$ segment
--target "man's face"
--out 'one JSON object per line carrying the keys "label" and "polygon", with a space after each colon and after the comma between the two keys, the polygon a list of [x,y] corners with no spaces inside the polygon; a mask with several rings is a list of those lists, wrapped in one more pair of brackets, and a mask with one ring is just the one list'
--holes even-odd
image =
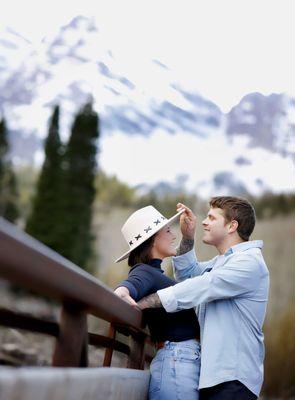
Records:
{"label": "man's face", "polygon": [[202,223],[204,231],[203,242],[212,245],[217,246],[222,243],[229,233],[229,223],[227,223],[223,215],[223,210],[219,208],[210,208],[206,218],[204,219]]}

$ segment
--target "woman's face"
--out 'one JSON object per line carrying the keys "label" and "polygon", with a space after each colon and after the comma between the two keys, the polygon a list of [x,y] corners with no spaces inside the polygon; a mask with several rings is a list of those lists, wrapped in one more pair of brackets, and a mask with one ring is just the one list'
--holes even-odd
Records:
{"label": "woman's face", "polygon": [[166,226],[163,228],[156,234],[152,249],[151,256],[152,254],[152,258],[156,258],[163,259],[163,258],[176,255],[175,242],[176,237],[170,226]]}

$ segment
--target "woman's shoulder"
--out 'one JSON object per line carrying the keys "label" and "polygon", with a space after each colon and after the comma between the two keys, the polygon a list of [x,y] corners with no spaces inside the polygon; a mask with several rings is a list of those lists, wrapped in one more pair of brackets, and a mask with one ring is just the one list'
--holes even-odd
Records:
{"label": "woman's shoulder", "polygon": [[134,265],[130,270],[128,276],[136,275],[140,275],[148,277],[152,277],[157,276],[160,272],[162,276],[162,273],[160,269],[154,268],[151,265],[143,263],[141,263]]}
{"label": "woman's shoulder", "polygon": [[151,266],[147,264],[143,263],[138,263],[131,267],[130,272],[129,270],[129,274],[133,272],[146,271],[150,272],[150,270],[152,270]]}

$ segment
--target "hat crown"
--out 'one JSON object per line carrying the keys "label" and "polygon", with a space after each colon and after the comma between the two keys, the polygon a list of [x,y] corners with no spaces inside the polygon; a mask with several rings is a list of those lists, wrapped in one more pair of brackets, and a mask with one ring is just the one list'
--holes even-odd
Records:
{"label": "hat crown", "polygon": [[121,230],[124,237],[129,246],[130,249],[137,246],[158,231],[160,226],[167,220],[163,215],[152,206],[151,205],[142,208],[134,212],[127,220],[123,226]]}

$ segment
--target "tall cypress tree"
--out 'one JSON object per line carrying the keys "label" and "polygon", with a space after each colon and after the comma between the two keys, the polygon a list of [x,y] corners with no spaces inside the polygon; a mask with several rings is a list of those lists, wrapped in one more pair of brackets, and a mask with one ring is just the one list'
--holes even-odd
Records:
{"label": "tall cypress tree", "polygon": [[10,161],[8,158],[9,147],[8,138],[8,134],[5,120],[3,117],[0,123],[0,215],[7,219],[11,222],[15,222],[19,216],[19,212],[17,204],[17,184],[15,175]]}
{"label": "tall cypress tree", "polygon": [[97,114],[93,110],[91,102],[84,106],[76,116],[72,127],[71,134],[64,156],[63,169],[63,183],[61,193],[63,216],[61,241],[62,245],[60,251],[64,256],[83,268],[88,269],[88,263],[92,254],[91,248],[92,242],[91,224],[92,218],[92,206],[95,195],[95,187],[97,140],[99,136],[99,119]]}
{"label": "tall cypress tree", "polygon": [[32,210],[27,222],[26,231],[37,239],[55,250],[59,251],[59,234],[60,212],[60,196],[62,155],[63,147],[60,139],[59,130],[59,106],[55,106],[49,124],[49,130],[47,138],[45,142],[45,158],[38,180],[36,193],[33,201]]}

